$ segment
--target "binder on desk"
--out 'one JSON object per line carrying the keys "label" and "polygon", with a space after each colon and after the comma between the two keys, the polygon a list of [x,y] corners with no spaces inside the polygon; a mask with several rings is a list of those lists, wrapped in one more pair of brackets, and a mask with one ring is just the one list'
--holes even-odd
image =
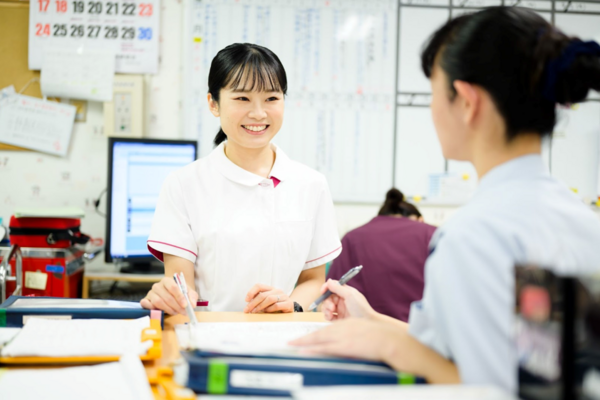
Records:
{"label": "binder on desk", "polygon": [[188,387],[198,393],[271,396],[288,396],[295,390],[310,386],[406,384],[415,383],[415,379],[400,373],[386,366],[366,364],[325,361],[314,359],[309,360],[229,357],[205,358],[196,356],[190,352],[183,352],[185,362],[174,367],[174,378],[179,385]]}
{"label": "binder on desk", "polygon": [[163,325],[163,313],[159,310],[148,310],[143,308],[136,302],[130,302],[96,299],[78,299],[46,297],[36,297],[10,296],[4,303],[0,304],[0,327],[22,327],[29,317],[34,316],[61,319],[135,319],[147,316],[154,320],[159,320],[161,328]]}

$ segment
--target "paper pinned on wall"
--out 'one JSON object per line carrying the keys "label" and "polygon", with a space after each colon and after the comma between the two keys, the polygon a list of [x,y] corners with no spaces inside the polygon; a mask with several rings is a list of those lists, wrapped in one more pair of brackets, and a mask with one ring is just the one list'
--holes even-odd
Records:
{"label": "paper pinned on wall", "polygon": [[41,72],[41,89],[44,96],[53,96],[74,99],[82,99],[96,101],[112,101],[113,91],[113,79],[115,71],[115,52],[107,49],[66,49],[50,48],[44,50]]}
{"label": "paper pinned on wall", "polygon": [[46,101],[36,98],[17,94],[0,99],[0,142],[29,149],[60,156],[66,156],[73,128],[76,106]]}

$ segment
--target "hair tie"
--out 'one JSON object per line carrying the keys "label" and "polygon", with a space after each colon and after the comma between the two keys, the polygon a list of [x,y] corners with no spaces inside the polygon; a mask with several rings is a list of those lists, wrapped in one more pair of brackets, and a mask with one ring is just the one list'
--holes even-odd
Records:
{"label": "hair tie", "polygon": [[574,40],[567,46],[560,56],[548,63],[546,70],[546,78],[543,93],[544,98],[556,104],[556,97],[555,88],[558,76],[562,72],[568,69],[569,67],[575,59],[577,55],[584,54],[595,55],[600,57],[600,44],[594,41],[589,41],[585,42],[578,40]]}

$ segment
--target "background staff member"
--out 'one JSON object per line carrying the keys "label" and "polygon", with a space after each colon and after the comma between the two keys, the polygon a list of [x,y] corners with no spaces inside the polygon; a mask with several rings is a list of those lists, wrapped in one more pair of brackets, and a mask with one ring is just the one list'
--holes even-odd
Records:
{"label": "background staff member", "polygon": [[425,287],[423,300],[412,304],[408,325],[375,312],[355,289],[330,281],[326,286],[338,295],[324,303],[323,309],[330,319],[335,311],[338,318],[361,317],[371,319],[342,321],[297,342],[309,346],[308,351],[383,360],[396,369],[422,376],[432,383],[492,384],[513,392],[517,389],[518,360],[513,335],[515,287],[514,265],[546,265],[560,275],[592,274],[599,272],[600,220],[570,190],[550,176],[541,157],[542,137],[551,134],[556,121],[555,104],[571,104],[585,100],[590,89],[600,90],[600,44],[568,37],[553,27],[541,16],[527,9],[495,7],[453,19],[435,32],[422,54],[423,69],[432,86],[432,116],[445,158],[472,161],[480,178],[479,187],[469,203],[455,214],[447,224],[437,230],[431,245],[433,251],[426,263]]}
{"label": "background staff member", "polygon": [[407,321],[411,302],[422,299],[424,283],[424,265],[429,253],[428,246],[436,227],[420,222],[423,218],[417,208],[404,200],[404,195],[395,187],[387,192],[385,201],[376,217],[366,224],[347,233],[342,240],[343,252],[333,263],[328,273],[328,278],[338,280],[349,270],[355,266],[363,265],[363,271],[352,279],[348,284],[361,292],[376,311],[403,321]]}
{"label": "background staff member", "polygon": [[[233,44],[220,51],[212,61],[208,81],[208,104],[213,115],[220,118],[221,128],[215,139],[216,147],[211,154],[175,172],[167,178],[160,194],[148,243],[149,250],[160,260],[164,260],[166,277],[156,284],[141,303],[144,308],[160,308],[170,314],[183,313],[185,303],[172,278],[174,272],[183,271],[189,287],[195,287],[203,298],[209,300],[210,311],[281,312],[303,311],[318,295],[319,289],[325,279],[325,264],[339,255],[341,248],[335,220],[333,204],[326,180],[322,174],[289,159],[283,151],[270,142],[282,127],[287,80],[284,68],[275,54],[266,48],[251,44]],[[193,302],[199,296],[195,291],[190,294]]]}

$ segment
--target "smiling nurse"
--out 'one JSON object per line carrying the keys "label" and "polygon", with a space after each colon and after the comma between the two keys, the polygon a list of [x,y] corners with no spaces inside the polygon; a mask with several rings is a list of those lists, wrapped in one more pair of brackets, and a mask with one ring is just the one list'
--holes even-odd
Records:
{"label": "smiling nurse", "polygon": [[270,142],[282,127],[287,80],[284,68],[276,55],[266,48],[252,44],[233,44],[220,51],[212,61],[208,81],[208,104],[212,115],[220,118],[221,128],[215,139],[216,148],[207,156],[175,172],[166,179],[160,194],[148,243],[149,250],[165,264],[165,278],[158,282],[141,302],[142,307],[163,310],[169,314],[184,313],[185,302],[172,277],[174,272],[183,272],[189,287],[197,289],[190,292],[190,301],[195,302],[199,295],[208,300],[210,311],[276,312],[303,311],[317,296],[325,278],[325,264],[338,256],[341,251],[331,196],[324,175],[289,159],[283,151]]}

